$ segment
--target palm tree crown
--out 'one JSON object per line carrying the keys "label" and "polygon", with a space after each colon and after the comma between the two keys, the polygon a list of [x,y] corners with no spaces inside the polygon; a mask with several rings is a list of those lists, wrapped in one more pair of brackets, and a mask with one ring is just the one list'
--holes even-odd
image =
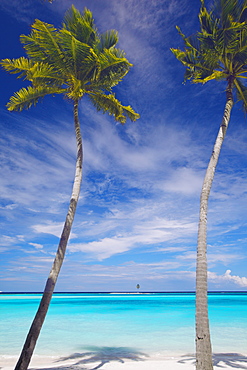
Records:
{"label": "palm tree crown", "polygon": [[242,80],[247,78],[247,26],[246,22],[247,16],[247,1],[235,0],[215,0],[213,10],[209,12],[206,8],[203,0],[201,0],[202,5],[199,13],[200,31],[196,34],[186,38],[178,26],[177,28],[184,41],[185,46],[185,50],[175,49],[171,49],[175,56],[186,67],[185,80],[190,80],[194,83],[205,83],[211,80],[230,80],[236,91],[238,100],[242,100],[245,110],[247,106],[247,92]]}
{"label": "palm tree crown", "polygon": [[57,94],[62,93],[69,99],[76,101],[80,100],[86,93],[98,110],[108,111],[118,122],[125,123],[127,117],[133,121],[140,117],[130,106],[124,106],[117,100],[112,92],[112,88],[117,85],[128,72],[131,66],[125,56],[124,52],[116,48],[118,37],[117,31],[113,30],[100,35],[97,31],[91,12],[85,8],[83,15],[73,6],[65,15],[62,29],[57,29],[53,25],[37,20],[33,23],[30,35],[21,35],[20,39],[28,56],[15,59],[5,59],[1,61],[2,66],[11,73],[20,73],[19,77],[29,80],[32,85],[17,92],[11,97],[7,106],[9,110],[22,110],[36,104],[40,98],[48,94]]}

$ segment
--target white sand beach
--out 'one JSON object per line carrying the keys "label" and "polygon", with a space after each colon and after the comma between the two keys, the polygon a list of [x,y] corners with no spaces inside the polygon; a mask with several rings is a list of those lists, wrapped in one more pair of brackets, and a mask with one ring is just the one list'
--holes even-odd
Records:
{"label": "white sand beach", "polygon": [[[107,357],[102,358],[86,357],[82,354],[78,354],[74,356],[61,358],[62,357],[49,357],[33,356],[29,369],[36,370],[94,370],[98,369],[107,370],[162,370],[166,369],[171,370],[195,370],[195,359],[194,355],[187,355],[175,357],[151,358],[142,357],[137,360],[133,359],[126,359]],[[214,354],[214,370],[231,369],[247,369],[247,355],[231,353]],[[1,370],[13,370],[16,363],[17,357],[13,356],[0,356],[0,366]]]}

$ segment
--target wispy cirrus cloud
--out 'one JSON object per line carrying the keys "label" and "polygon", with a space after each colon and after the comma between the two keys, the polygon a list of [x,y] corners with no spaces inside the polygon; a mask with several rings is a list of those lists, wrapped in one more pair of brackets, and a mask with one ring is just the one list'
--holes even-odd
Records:
{"label": "wispy cirrus cloud", "polygon": [[[127,224],[122,215],[119,219],[118,226],[114,225],[114,230],[115,235],[111,237],[106,237],[86,243],[70,243],[68,247],[70,252],[82,252],[87,253],[93,257],[90,258],[101,260],[111,257],[113,255],[126,252],[132,249],[140,247],[146,247],[151,244],[160,246],[169,241],[173,241],[177,240],[183,236],[191,237],[195,232],[196,226],[194,223],[186,222],[179,220],[175,221],[166,219],[160,219],[156,217],[153,221],[143,220],[134,223],[134,219],[132,218],[133,227],[128,226],[128,231],[121,230],[121,222],[126,228]],[[169,245],[167,251],[171,252],[172,249]],[[163,252],[165,252],[167,248],[163,247]],[[177,251],[176,246],[173,251]]]}
{"label": "wispy cirrus cloud", "polygon": [[[59,238],[60,238],[62,231],[64,223],[58,223],[50,221],[45,224],[37,224],[32,226],[32,228],[35,232],[36,233],[41,234],[39,233],[49,234],[53,235]],[[73,232],[71,232],[70,237],[72,239],[76,237],[76,233],[75,235]],[[32,246],[35,243],[31,243]]]}

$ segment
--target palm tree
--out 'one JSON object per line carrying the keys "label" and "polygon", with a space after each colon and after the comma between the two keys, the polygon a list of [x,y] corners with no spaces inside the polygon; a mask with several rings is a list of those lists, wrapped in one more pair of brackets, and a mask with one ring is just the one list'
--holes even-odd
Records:
{"label": "palm tree", "polygon": [[222,80],[226,82],[226,101],[222,120],[203,182],[200,201],[200,212],[198,230],[197,260],[196,273],[196,366],[197,370],[209,370],[213,369],[212,358],[212,352],[210,336],[208,314],[207,289],[207,219],[208,201],[213,180],[221,149],[227,130],[234,101],[234,92],[236,92],[237,99],[242,100],[245,110],[247,107],[247,89],[241,81],[247,77],[247,0],[216,0],[210,13],[205,7],[204,0],[201,0],[201,7],[199,15],[200,27],[200,32],[189,37],[184,36],[178,26],[177,28],[184,42],[185,50],[175,49],[171,49],[174,54],[181,63],[186,67],[185,80],[190,80],[194,83],[205,83],[211,80]]}
{"label": "palm tree", "polygon": [[75,132],[77,145],[77,155],[75,175],[70,203],[57,251],[44,291],[39,307],[28,334],[21,354],[15,369],[26,370],[30,361],[52,297],[55,286],[63,261],[78,201],[82,176],[83,147],[78,114],[78,103],[86,93],[97,109],[114,116],[116,121],[124,124],[127,118],[134,121],[140,116],[129,106],[124,106],[117,100],[112,92],[112,87],[116,86],[128,72],[131,65],[125,57],[124,52],[116,48],[118,37],[116,30],[108,31],[101,35],[97,32],[91,12],[87,8],[82,15],[73,5],[65,16],[62,29],[57,29],[52,25],[36,20],[32,27],[32,32],[29,36],[21,35],[20,39],[24,46],[27,56],[11,60],[5,59],[0,62],[2,66],[11,73],[20,73],[19,77],[23,77],[32,83],[29,87],[21,89],[12,96],[7,105],[9,111],[27,109],[36,104],[39,99],[49,94],[62,94],[73,103]]}

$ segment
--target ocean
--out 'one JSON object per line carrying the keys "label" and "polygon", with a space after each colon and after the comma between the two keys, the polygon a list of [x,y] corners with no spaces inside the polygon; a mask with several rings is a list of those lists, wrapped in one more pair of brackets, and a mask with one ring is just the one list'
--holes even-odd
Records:
{"label": "ocean", "polygon": [[[195,293],[149,293],[145,294],[87,293],[54,293],[53,298],[35,350],[35,355],[46,356],[63,356],[106,348],[117,351],[126,349],[127,353],[139,353],[146,356],[167,356],[189,354],[194,354]],[[212,344],[214,353],[247,353],[247,292],[215,292],[209,294],[209,312]],[[0,296],[0,316],[1,326],[0,355],[15,356],[19,354],[40,300],[42,294],[26,294],[2,294]]]}

